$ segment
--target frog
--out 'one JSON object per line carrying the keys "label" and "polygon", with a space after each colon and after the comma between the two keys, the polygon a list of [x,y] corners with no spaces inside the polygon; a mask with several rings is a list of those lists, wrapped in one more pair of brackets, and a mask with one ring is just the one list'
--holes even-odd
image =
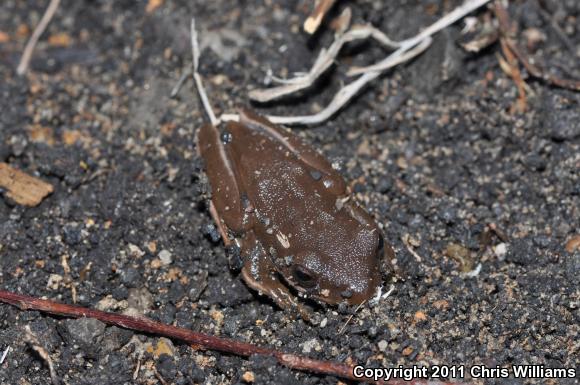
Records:
{"label": "frog", "polygon": [[264,117],[248,109],[239,111],[239,120],[225,122],[219,125],[205,124],[197,131],[196,140],[198,152],[205,164],[205,171],[211,190],[209,210],[225,245],[238,250],[242,278],[249,287],[269,297],[281,308],[295,310],[306,320],[310,320],[313,312],[303,305],[305,298],[323,304],[336,305],[342,303],[349,305],[361,304],[375,296],[382,284],[385,261],[393,257],[393,251],[373,217],[358,203],[344,179],[326,158],[303,139],[285,128],[274,124]]}

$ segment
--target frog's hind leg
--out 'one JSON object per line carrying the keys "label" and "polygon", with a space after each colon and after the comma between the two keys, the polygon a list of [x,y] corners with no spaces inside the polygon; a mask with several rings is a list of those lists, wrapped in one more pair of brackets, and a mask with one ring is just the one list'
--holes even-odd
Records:
{"label": "frog's hind leg", "polygon": [[283,280],[280,276],[270,258],[267,254],[260,242],[256,241],[253,232],[249,232],[243,240],[245,246],[244,264],[242,270],[242,276],[247,285],[260,293],[268,296],[273,299],[280,308],[298,312],[303,319],[308,322],[312,322],[312,312],[305,307],[302,303],[298,302],[296,296],[291,293],[288,287],[284,285]]}
{"label": "frog's hind leg", "polygon": [[210,200],[209,207],[209,211],[212,218],[217,227],[223,242],[226,247],[229,247],[232,243],[232,242],[229,238],[227,232],[223,223],[222,223],[213,202],[211,201]]}

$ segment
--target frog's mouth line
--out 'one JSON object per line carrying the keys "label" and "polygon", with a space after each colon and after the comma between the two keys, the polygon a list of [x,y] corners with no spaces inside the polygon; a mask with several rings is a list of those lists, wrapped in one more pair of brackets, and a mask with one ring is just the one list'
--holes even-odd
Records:
{"label": "frog's mouth line", "polygon": [[[295,297],[300,298],[302,302],[307,301],[313,302],[325,305],[337,306],[343,304],[349,306],[358,305],[362,302],[359,300],[351,301],[352,297],[356,296],[361,297],[360,292],[353,290],[349,287],[334,287],[334,289],[321,289],[320,284],[317,282],[313,287],[305,287],[296,281],[292,273],[292,268],[287,265],[280,265],[280,259],[273,258],[269,253],[274,269],[274,273],[277,275],[278,279]],[[387,267],[379,266],[379,271],[378,282],[384,282],[386,277],[392,270]],[[370,298],[363,298],[363,302],[368,301],[372,296],[371,294]],[[382,285],[377,282],[375,290]],[[331,290],[335,293],[341,293],[340,296],[332,294]],[[391,250],[389,245],[386,246]]]}
{"label": "frog's mouth line", "polygon": [[283,282],[285,287],[289,290],[291,294],[295,296],[299,301],[310,305],[314,304],[325,309],[328,306],[335,306],[343,303],[348,306],[350,306],[347,299],[343,297],[341,301],[334,301],[330,298],[319,293],[320,289],[318,284],[312,288],[306,288],[302,287],[288,278],[278,270],[276,270],[276,274],[281,282]]}
{"label": "frog's mouth line", "polygon": [[323,308],[327,305],[332,304],[322,298],[325,298],[316,293],[320,287],[317,285],[311,289],[307,289],[300,286],[294,282],[287,278],[278,270],[276,270],[276,274],[281,282],[283,282],[285,287],[289,290],[291,294],[301,302],[311,305],[314,304],[318,306]]}

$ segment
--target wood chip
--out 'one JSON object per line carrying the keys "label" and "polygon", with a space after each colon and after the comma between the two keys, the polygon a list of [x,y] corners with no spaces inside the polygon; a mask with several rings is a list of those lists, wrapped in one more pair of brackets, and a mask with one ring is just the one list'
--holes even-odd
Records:
{"label": "wood chip", "polygon": [[243,374],[242,379],[247,383],[253,383],[255,380],[255,375],[254,373],[250,371],[247,371]]}
{"label": "wood chip", "polygon": [[580,250],[580,234],[578,234],[569,239],[565,246],[566,251],[570,253],[572,253],[576,251],[576,250]]}
{"label": "wood chip", "polygon": [[163,5],[164,1],[162,0],[149,0],[146,7],[146,13],[150,14],[151,13],[155,11],[158,8]]}
{"label": "wood chip", "polygon": [[407,348],[403,349],[402,353],[404,356],[408,356],[412,354],[414,350],[412,347],[405,347]]}
{"label": "wood chip", "polygon": [[35,177],[29,175],[19,170],[13,168],[6,163],[0,163],[0,188],[5,189],[5,196],[12,200],[18,204],[31,207],[37,206],[46,196],[53,192],[53,186]]}
{"label": "wood chip", "polygon": [[6,43],[10,41],[10,37],[6,32],[0,31],[0,43]]}
{"label": "wood chip", "polygon": [[56,47],[67,47],[71,45],[72,41],[71,37],[67,33],[61,32],[62,33],[57,33],[49,36],[48,41],[49,45]]}
{"label": "wood chip", "polygon": [[432,303],[433,307],[437,309],[438,310],[444,310],[448,308],[449,308],[449,302],[446,300],[445,300],[441,299],[443,300],[438,300]]}
{"label": "wood chip", "polygon": [[415,321],[417,321],[418,322],[427,320],[427,315],[422,311],[417,311],[414,316]]}

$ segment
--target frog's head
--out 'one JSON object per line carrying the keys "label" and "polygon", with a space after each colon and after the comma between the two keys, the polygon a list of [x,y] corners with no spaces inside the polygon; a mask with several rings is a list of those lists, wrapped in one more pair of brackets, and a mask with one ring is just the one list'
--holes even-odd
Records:
{"label": "frog's head", "polygon": [[343,302],[353,305],[359,304],[370,299],[376,294],[381,282],[381,269],[385,261],[393,257],[393,252],[390,246],[385,242],[382,232],[375,223],[366,212],[363,212],[365,220],[357,221],[345,221],[335,220],[331,226],[324,226],[314,229],[312,241],[309,245],[303,245],[298,252],[283,258],[278,258],[276,264],[278,269],[290,286],[306,297],[330,304],[337,304]]}

